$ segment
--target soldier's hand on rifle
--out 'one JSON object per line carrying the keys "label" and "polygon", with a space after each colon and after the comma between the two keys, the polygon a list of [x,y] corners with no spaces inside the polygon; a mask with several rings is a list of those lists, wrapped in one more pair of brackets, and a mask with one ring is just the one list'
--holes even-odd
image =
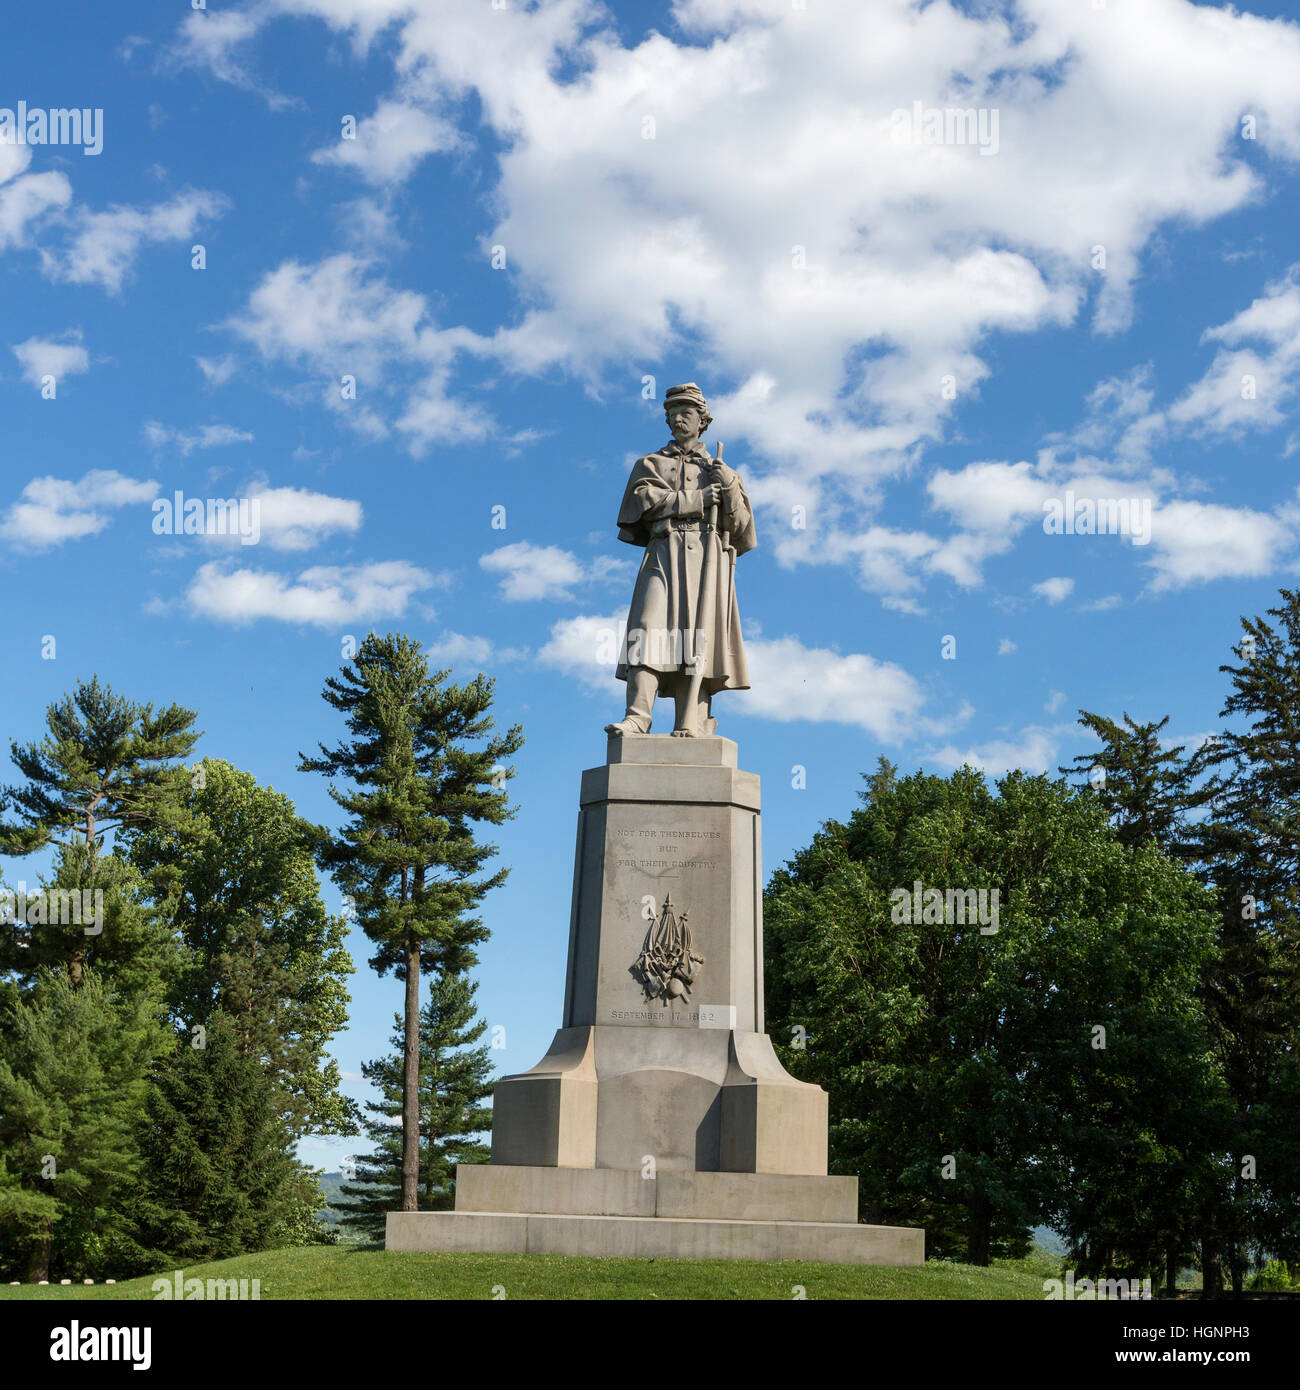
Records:
{"label": "soldier's hand on rifle", "polygon": [[713,482],[705,485],[701,488],[701,492],[703,504],[706,508],[718,504],[726,494],[720,483]]}

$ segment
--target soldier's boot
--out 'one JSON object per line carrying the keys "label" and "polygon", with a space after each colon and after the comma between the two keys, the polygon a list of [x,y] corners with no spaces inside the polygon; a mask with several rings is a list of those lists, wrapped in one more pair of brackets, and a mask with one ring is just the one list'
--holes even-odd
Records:
{"label": "soldier's boot", "polygon": [[629,671],[627,681],[627,714],[621,722],[605,725],[605,732],[617,736],[648,733],[651,727],[653,707],[658,690],[658,676],[656,672],[644,667],[634,667]]}
{"label": "soldier's boot", "polygon": [[690,677],[683,677],[675,689],[676,719],[673,735],[680,737],[712,735],[716,730],[718,722],[711,715],[711,695],[702,692],[694,709],[689,708]]}

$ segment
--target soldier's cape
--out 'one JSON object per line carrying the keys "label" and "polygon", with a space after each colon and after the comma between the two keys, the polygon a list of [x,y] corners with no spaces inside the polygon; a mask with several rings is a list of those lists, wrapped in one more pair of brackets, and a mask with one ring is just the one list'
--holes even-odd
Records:
{"label": "soldier's cape", "polygon": [[[646,516],[678,489],[679,464],[684,452],[673,440],[659,451],[638,459],[630,474],[618,515],[618,533],[621,541],[646,548],[651,539],[654,520]],[[720,507],[720,523],[734,527],[728,533],[730,545],[738,556],[754,548],[756,540],[752,509],[743,485],[738,476],[733,486],[738,489],[744,505],[729,515]],[[700,449],[695,457],[701,464],[707,457],[707,450]]]}

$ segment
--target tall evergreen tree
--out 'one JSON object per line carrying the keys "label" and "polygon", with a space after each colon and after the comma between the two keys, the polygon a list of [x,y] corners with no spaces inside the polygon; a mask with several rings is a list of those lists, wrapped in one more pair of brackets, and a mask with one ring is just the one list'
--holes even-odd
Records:
{"label": "tall evergreen tree", "polygon": [[[490,1046],[473,1046],[487,1029],[486,1021],[475,1016],[474,997],[477,985],[462,974],[433,976],[430,995],[420,1014],[420,1117],[419,1210],[450,1210],[454,1205],[456,1164],[486,1162],[491,1149],[478,1136],[490,1128],[492,1111],[483,1104],[492,1091]],[[386,1216],[402,1199],[402,1092],[403,1058],[400,1051],[376,1061],[363,1063],[363,1076],[380,1091],[380,1101],[366,1103],[372,1118],[365,1125],[375,1150],[357,1159],[356,1184],[342,1186],[344,1223],[382,1239]],[[395,1017],[394,1047],[401,1049],[404,1041],[401,1017]]]}
{"label": "tall evergreen tree", "polygon": [[1205,1282],[1215,1288],[1225,1263],[1234,1289],[1241,1290],[1252,1252],[1294,1260],[1300,1253],[1300,1109],[1295,1108],[1297,1057],[1300,1053],[1300,593],[1283,589],[1283,603],[1264,618],[1242,618],[1243,640],[1233,649],[1239,663],[1222,665],[1233,687],[1220,714],[1240,721],[1219,735],[1210,760],[1224,780],[1205,833],[1205,873],[1219,897],[1220,957],[1207,975],[1206,990],[1236,1111],[1232,1146],[1222,1154],[1220,1197],[1206,1225]]}
{"label": "tall evergreen tree", "polygon": [[201,1261],[219,1259],[284,1243],[287,1228],[293,1221],[301,1169],[287,1149],[273,1078],[243,1045],[237,1021],[218,1011],[208,1018],[203,1047],[182,1046],[160,1071],[150,1092],[142,1145],[145,1177],[134,1205],[139,1243],[150,1261]]}
{"label": "tall evergreen tree", "polygon": [[1221,780],[1209,773],[1215,751],[1212,744],[1204,744],[1185,757],[1186,745],[1164,748],[1160,736],[1169,721],[1169,715],[1158,722],[1136,723],[1125,711],[1122,726],[1099,714],[1081,710],[1078,721],[1101,740],[1101,747],[1093,753],[1076,756],[1073,764],[1057,769],[1065,775],[1083,774],[1106,808],[1120,841],[1131,846],[1149,842],[1183,860],[1194,858],[1199,850],[1188,820],[1199,810],[1211,804],[1221,788]]}
{"label": "tall evergreen tree", "polygon": [[[138,705],[117,695],[96,676],[47,709],[47,734],[39,743],[11,744],[11,757],[28,782],[0,790],[0,808],[18,811],[16,820],[0,822],[0,853],[23,858],[53,845],[58,852],[63,886],[93,890],[103,886],[97,868],[107,834],[116,832],[124,838],[151,827],[178,828],[186,818],[182,796],[191,774],[179,763],[190,754],[200,735],[191,728],[196,714],[175,704],[155,713],[152,705]],[[75,929],[69,932],[42,931],[23,961],[2,960],[0,967],[28,969],[62,962],[76,985],[89,960],[136,953],[145,943],[124,938],[120,930],[90,939]]]}
{"label": "tall evergreen tree", "polygon": [[330,750],[320,744],[320,757],[301,756],[300,769],[349,780],[347,791],[330,784],[330,795],[350,818],[340,834],[322,837],[319,858],[354,901],[360,923],[377,948],[369,964],[382,974],[391,969],[405,985],[403,1067],[403,1165],[402,1210],[417,1211],[419,1180],[419,981],[421,968],[457,973],[475,962],[473,945],[487,935],[473,908],[507,876],[504,868],[484,879],[476,877],[497,849],[476,839],[476,824],[499,824],[512,815],[503,787],[513,770],[502,763],[523,744],[519,726],[494,737],[490,710],[494,683],[481,675],[463,687],[446,682],[448,671],[431,672],[421,645],[403,634],[367,635],[353,663],[325,683],[323,698],[344,715],[351,738]]}
{"label": "tall evergreen tree", "polygon": [[93,970],[84,970],[75,987],[67,973],[42,970],[25,998],[12,997],[0,1029],[0,1259],[8,1278],[91,1277],[116,1270],[132,1245],[128,1207],[141,1170],[136,1137],[143,1131],[147,1090],[146,1069],[156,1049],[153,1022],[143,1001],[131,1007],[115,997]]}
{"label": "tall evergreen tree", "polygon": [[[161,710],[127,701],[95,677],[47,708],[45,737],[36,743],[10,743],[12,759],[26,781],[0,790],[0,810],[17,814],[0,822],[0,853],[20,858],[52,851],[55,870],[42,884],[44,904],[0,936],[0,971],[11,977],[17,1031],[6,1061],[11,1110],[3,1123],[57,1124],[94,1094],[117,1143],[76,1145],[58,1208],[36,1218],[33,1273],[76,1244],[83,1262],[93,1257],[82,1219],[93,1208],[104,1232],[117,1232],[124,1213],[112,1209],[113,1194],[125,1194],[125,1175],[137,1170],[135,1128],[120,1121],[139,1108],[151,1062],[170,1047],[163,1000],[172,956],[167,924],[148,908],[140,875],[121,854],[132,836],[150,828],[180,828],[184,822],[183,791],[190,774],[181,764],[197,740],[193,712],[176,705]],[[81,1057],[80,1029],[119,1040],[111,1065],[90,1066],[83,1075],[53,1073],[51,1057]],[[84,920],[55,921],[49,909],[51,889],[103,912],[91,931]],[[71,1005],[67,995],[92,978],[97,984],[83,1007]],[[9,1173],[22,1186],[35,1181],[30,1165],[10,1160]],[[42,1110],[35,1100],[50,1083],[60,1108]],[[45,1152],[59,1158],[60,1145],[51,1140]],[[87,1134],[101,1132],[87,1120]],[[95,1016],[82,1020],[81,1007]]]}

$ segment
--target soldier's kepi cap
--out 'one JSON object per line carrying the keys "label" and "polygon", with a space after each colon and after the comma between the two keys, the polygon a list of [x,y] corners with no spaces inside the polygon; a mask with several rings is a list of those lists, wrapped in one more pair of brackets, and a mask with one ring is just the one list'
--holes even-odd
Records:
{"label": "soldier's kepi cap", "polygon": [[666,412],[675,405],[693,406],[702,413],[707,413],[707,404],[702,392],[696,383],[690,382],[668,388],[664,401],[664,408]]}

